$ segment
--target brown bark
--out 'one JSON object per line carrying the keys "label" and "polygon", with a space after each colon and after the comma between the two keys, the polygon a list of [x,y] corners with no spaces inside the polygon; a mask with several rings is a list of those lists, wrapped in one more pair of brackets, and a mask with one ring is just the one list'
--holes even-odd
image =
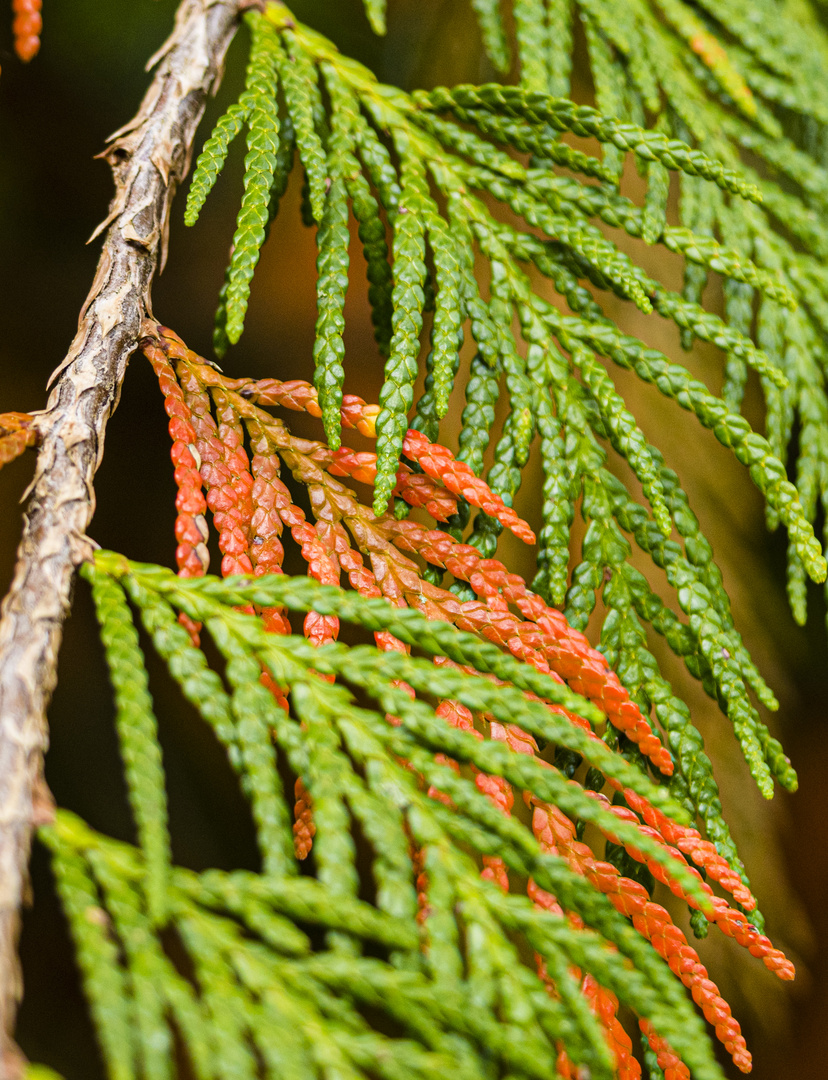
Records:
{"label": "brown bark", "polygon": [[116,189],[109,216],[100,228],[106,235],[94,283],[82,311],[77,334],[64,361],[52,377],[57,380],[46,407],[35,419],[40,443],[13,583],[2,605],[0,624],[0,1080],[20,1077],[23,1060],[11,1037],[22,987],[17,952],[20,906],[25,896],[32,826],[48,814],[48,801],[41,778],[43,753],[47,744],[46,708],[55,683],[62,622],[68,611],[75,570],[90,548],[84,534],[94,511],[93,477],[101,459],[107,422],[117,403],[127,363],[139,340],[144,319],[151,318],[150,287],[156,269],[164,263],[170,201],[189,166],[194,136],[209,92],[215,88],[241,9],[259,5],[257,0],[181,0],[172,35],[154,59],[158,68],[135,119],[114,135],[104,155],[112,167]]}

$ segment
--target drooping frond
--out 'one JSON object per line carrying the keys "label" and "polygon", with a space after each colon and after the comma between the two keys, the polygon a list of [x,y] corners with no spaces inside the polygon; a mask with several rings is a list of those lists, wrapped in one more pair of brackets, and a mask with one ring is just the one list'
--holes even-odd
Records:
{"label": "drooping frond", "polygon": [[[611,565],[601,653],[502,564],[446,533],[393,514],[376,517],[346,482],[374,483],[377,455],[296,438],[263,405],[322,413],[316,389],[304,382],[229,380],[161,328],[144,343],[165,395],[176,467],[179,575],[100,551],[88,568],[111,668],[139,848],[113,843],[64,813],[46,834],[110,1071],[127,1078],[156,1053],[161,1077],[172,1024],[183,1034],[196,1076],[255,1075],[248,1039],[269,1076],[281,1071],[287,1052],[308,1076],[324,1067],[300,1039],[333,1041],[354,1078],[372,1072],[392,1052],[412,1075],[450,1066],[480,1076],[484,1058],[527,1078],[549,1076],[563,1045],[570,1061],[608,1078],[630,1057],[630,1041],[615,1016],[619,1002],[634,1009],[657,1059],[711,1077],[721,1076],[670,968],[689,989],[740,1068],[751,1064],[738,1024],[683,935],[647,892],[646,881],[664,881],[689,904],[699,929],[711,921],[786,979],[793,969],[754,924],[759,916],[722,816],[715,784],[691,717],[648,651],[637,611],[662,631],[679,654],[702,661],[704,638],[670,612],[626,562],[628,546],[609,507],[591,514],[608,528],[598,565]],[[128,605],[133,607],[183,693],[217,735],[251,805],[262,856],[262,874],[194,874],[169,866],[165,795],[146,675]],[[466,464],[413,428],[405,434],[394,498],[439,520],[452,519],[462,500],[529,543],[530,527]],[[700,556],[704,544],[673,476],[646,442],[639,449],[660,481],[660,498]],[[734,711],[734,725],[751,763],[758,741],[761,765],[786,779],[766,732]],[[340,417],[343,427],[374,437],[381,409],[345,394]],[[174,925],[191,959],[194,982],[173,966],[157,937],[161,925]],[[205,577],[210,508],[228,580]],[[281,572],[285,528],[309,565],[307,579]],[[608,476],[585,487],[589,500],[613,491],[628,516],[637,506]],[[369,1002],[402,1028],[391,1044],[362,1014]],[[474,599],[462,600],[430,579],[422,563],[470,588]],[[342,621],[373,635],[374,645],[336,643]],[[309,519],[281,478],[283,468],[309,492]],[[605,860],[579,839],[586,822],[606,839]],[[200,642],[206,634],[223,659],[224,678],[212,669]],[[220,1016],[223,1048],[213,1068],[209,1052]],[[356,827],[372,851],[367,866],[354,845]],[[513,812],[515,789],[524,793],[531,819]],[[312,879],[299,874],[299,863],[311,859]],[[284,783],[295,776],[296,806]],[[285,1022],[304,1034],[285,1038]]]}
{"label": "drooping frond", "polygon": [[[797,779],[776,741],[768,733],[749,697],[752,690],[771,709],[776,702],[752,662],[734,626],[718,569],[676,477],[646,440],[639,446],[662,501],[686,548],[666,538],[658,524],[603,465],[605,453],[589,427],[581,385],[571,380],[568,389],[580,388],[560,411],[581,435],[578,445],[568,433],[561,476],[580,477],[584,492],[584,515],[591,521],[567,597],[567,617],[574,626],[584,628],[601,589],[608,611],[601,644],[616,664],[623,683],[662,724],[676,757],[671,785],[680,799],[697,812],[721,854],[739,868],[740,864],[724,821],[712,772],[686,706],[657,668],[641,624],[650,623],[720,704],[733,725],[759,787],[770,797],[774,780],[793,788]],[[166,330],[146,347],[166,398],[179,485],[177,562],[184,576],[200,576],[207,568],[205,507],[212,507],[223,557],[222,573],[271,573],[282,565],[279,512],[291,500],[273,468],[273,456],[289,437],[260,407],[272,404],[322,414],[315,389],[301,382],[225,380]],[[301,546],[312,577],[326,584],[339,584],[341,568],[354,575],[354,588],[376,579],[376,588],[390,599],[432,605],[442,596],[437,608],[453,621],[466,617],[454,608],[458,599],[438,587],[446,570],[456,581],[452,591],[493,600],[492,585],[478,575],[492,565],[474,546],[459,543],[449,532],[431,531],[395,515],[376,520],[335,477],[374,484],[378,458],[373,454],[298,442],[286,459],[295,480],[309,485],[318,530],[308,527],[303,511],[290,510],[284,520]],[[461,505],[479,508],[485,519],[531,543],[535,537],[509,506],[462,462],[412,428],[403,438],[403,453],[411,463],[398,470],[394,495],[408,505],[424,507],[434,519],[452,524]],[[646,578],[629,565],[630,545],[625,532],[664,570],[688,621],[682,622],[658,597]],[[347,394],[343,399],[343,424],[374,437],[381,410]],[[511,648],[512,623],[501,613],[499,631],[484,630],[489,638]],[[321,642],[336,634],[336,621],[311,623],[312,637]],[[371,573],[350,553],[342,563],[342,546],[354,543],[371,559]],[[416,553],[426,560],[424,594],[418,571],[400,552]],[[240,443],[242,423],[247,424],[253,457],[250,463]],[[624,637],[627,661],[615,652],[622,626]],[[560,500],[552,508],[549,529],[560,519]],[[204,463],[199,471],[184,466],[194,455]],[[550,619],[558,616],[537,596],[530,604],[541,604]],[[211,416],[210,395],[219,411],[219,425]],[[283,618],[270,615],[273,626],[287,629]],[[404,583],[414,573],[409,596]],[[519,590],[513,602],[527,604]]]}
{"label": "drooping frond", "polygon": [[[389,604],[365,579],[351,592],[284,575],[189,579],[101,552],[86,573],[108,611],[113,590],[130,599],[186,696],[212,725],[224,691],[208,691],[208,661],[176,616],[201,625],[225,660],[231,692],[223,711],[226,743],[244,746],[244,727],[257,717],[273,732],[276,750],[301,780],[313,812],[313,878],[298,875],[284,793],[277,797],[262,874],[170,871],[165,883],[166,910],[190,957],[195,984],[174,968],[155,935],[144,892],[148,853],[104,838],[64,811],[43,835],[54,854],[58,885],[72,925],[94,1012],[108,1032],[104,1047],[115,1075],[133,1076],[136,1063],[169,1043],[168,1018],[185,1033],[196,1075],[207,1075],[206,1043],[221,1030],[227,1056],[213,1065],[218,1076],[256,1074],[243,1049],[246,1032],[268,1075],[279,1075],[289,1052],[310,1076],[323,1069],[319,1046],[338,1046],[350,1075],[365,1076],[391,1053],[406,1076],[450,1067],[481,1077],[484,1059],[537,1080],[552,1073],[561,1040],[571,1061],[607,1077],[615,1067],[607,1037],[618,1002],[630,1007],[698,1077],[720,1077],[692,1009],[662,960],[679,961],[684,980],[740,1065],[750,1061],[737,1025],[701,965],[665,910],[649,902],[645,891],[576,841],[573,820],[589,821],[787,979],[792,969],[770,943],[690,868],[694,862],[749,907],[754,901],[730,868],[682,819],[683,813],[665,793],[591,732],[601,714],[552,673],[568,669],[568,681],[629,724],[634,708],[607,667],[571,667],[581,639],[535,598],[533,610],[548,644],[535,643],[552,666],[518,660],[481,638],[477,604],[457,605],[477,634],[452,627],[437,609],[441,590],[429,589],[426,613]],[[377,645],[314,644],[300,636],[269,631],[253,612],[277,609],[317,618],[345,620],[374,633]],[[623,809],[568,779],[537,752],[538,740],[582,754],[636,809]],[[276,766],[241,754],[233,759],[254,807],[262,781]],[[392,1042],[363,1018],[368,1003],[403,1030]],[[356,822],[371,847],[370,871],[356,861],[351,824]],[[509,814],[515,785],[534,809],[530,826]],[[115,1014],[128,1026],[129,1036],[112,1040]],[[297,455],[282,428],[282,459]],[[528,900],[510,884],[531,877]],[[313,925],[326,931],[322,945],[307,936]],[[359,899],[368,872],[373,903]],[[537,967],[524,963],[522,947],[535,955]],[[651,735],[640,745],[657,758]],[[624,917],[636,914],[637,934]]]}
{"label": "drooping frond", "polygon": [[94,580],[93,594],[117,706],[117,726],[131,804],[141,845],[145,854],[147,909],[154,924],[165,920],[165,893],[171,855],[167,821],[165,782],[154,713],[138,637],[122,592],[102,575]]}
{"label": "drooping frond", "polygon": [[[739,678],[763,688],[732,628],[721,583],[677,480],[631,422],[593,354],[572,346],[566,417],[595,408],[601,434],[624,448],[652,502],[676,524],[692,562],[606,470],[596,435],[582,422],[584,499],[591,522],[570,592],[571,621],[479,548],[395,513],[376,516],[350,484],[375,484],[379,455],[294,437],[268,406],[324,414],[317,389],[306,383],[226,378],[167,330],[148,326],[144,346],[165,397],[175,467],[179,574],[101,551],[82,573],[90,580],[116,696],[118,725],[138,843],[134,848],[95,833],[66,811],[44,831],[110,1075],[172,1077],[173,1041],[179,1036],[196,1077],[326,1075],[332,1063],[350,1077],[437,1077],[450,1068],[483,1080],[492,1061],[498,1071],[543,1080],[565,1060],[608,1080],[637,1065],[617,1010],[632,1009],[658,1066],[713,1080],[722,1076],[682,983],[741,1070],[751,1061],[737,1022],[685,936],[647,889],[660,880],[688,904],[700,933],[711,922],[786,980],[794,968],[762,933],[755,903],[723,819],[715,783],[690,714],[649,653],[640,618],[650,622],[724,700],[756,779],[792,781],[778,746],[744,705],[729,666],[714,656],[728,642]],[[222,743],[250,805],[261,852],[261,873],[191,872],[171,865],[164,780],[148,681],[133,612],[185,696]],[[464,504],[529,544],[536,539],[526,522],[466,463],[416,429],[408,429],[392,493],[397,502],[449,523]],[[651,549],[687,602],[688,622],[679,621],[630,565],[623,529]],[[339,417],[343,429],[376,438],[382,409],[344,394]],[[599,653],[575,626],[601,581],[607,610]],[[308,564],[308,577],[287,577],[281,570],[285,529]],[[217,531],[224,580],[208,576],[209,511]],[[533,342],[526,371],[566,362]],[[341,623],[348,623],[373,644],[338,644]],[[173,962],[161,938],[173,931],[188,959]],[[301,510],[282,473],[307,490],[311,513]],[[436,582],[447,572],[472,595],[464,600]],[[546,409],[542,439],[559,440],[554,413]],[[603,839],[589,847],[580,838],[586,823]],[[559,481],[575,453],[567,434]],[[529,814],[514,806],[520,791]]]}
{"label": "drooping frond", "polygon": [[[681,0],[643,0],[622,4],[577,0],[513,0],[520,84],[528,90],[569,94],[570,20],[581,16],[598,110],[626,124],[640,126],[645,121],[669,137],[684,140],[759,187],[762,208],[740,206],[690,177],[682,177],[678,206],[679,223],[694,235],[684,233],[666,219],[667,177],[657,161],[637,153],[637,164],[646,169],[648,185],[642,214],[624,223],[618,213],[607,213],[607,195],[592,210],[607,223],[682,253],[686,261],[683,297],[698,305],[711,269],[725,275],[726,320],[735,331],[750,335],[756,307],[757,342],[790,382],[785,391],[762,379],[768,408],[768,438],[776,457],[784,462],[796,448],[796,477],[806,517],[813,523],[828,505],[828,413],[825,408],[826,279],[821,269],[827,240],[821,222],[828,188],[823,142],[828,109],[822,74],[828,52],[828,36],[812,3],[763,1],[747,6],[739,0],[694,4]],[[801,307],[793,320],[777,307],[776,298],[729,270],[711,250],[717,243],[757,262],[792,292]],[[747,373],[744,361],[721,339],[726,356],[723,398],[733,410],[740,409]],[[806,620],[805,583],[808,574],[793,540],[789,548],[789,599],[797,623]],[[524,131],[522,145],[502,136],[502,141],[533,153],[538,163],[560,163],[560,142],[543,147],[543,127],[537,122],[533,134]],[[502,54],[489,29],[495,7],[500,26],[501,5],[475,5],[490,58],[498,65]],[[618,143],[605,148],[603,186],[618,185],[623,163]],[[696,335],[693,326],[680,319],[683,346],[690,349]],[[781,518],[771,509],[767,521],[773,529]],[[549,35],[542,34],[545,10]],[[468,112],[461,119],[477,123]]]}

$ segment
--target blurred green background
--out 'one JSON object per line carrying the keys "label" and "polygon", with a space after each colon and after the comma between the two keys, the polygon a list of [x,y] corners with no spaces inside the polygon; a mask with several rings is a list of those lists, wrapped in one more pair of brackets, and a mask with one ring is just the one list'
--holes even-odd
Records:
{"label": "blurred green background", "polygon": [[[708,435],[628,378],[618,379],[648,433],[678,470],[724,569],[744,636],[783,701],[777,729],[800,775],[800,792],[761,804],[722,718],[700,694],[690,699],[714,760],[725,803],[775,940],[792,951],[800,971],[793,987],[780,987],[760,965],[712,935],[700,950],[742,1025],[756,1060],[754,1077],[779,1079],[828,1076],[823,1034],[828,1028],[828,786],[828,655],[822,599],[814,591],[809,629],[796,629],[784,604],[784,540],[764,533],[761,507],[744,474]],[[43,47],[35,62],[24,68],[11,53],[10,19],[0,14],[0,411],[42,408],[48,376],[65,355],[96,266],[100,244],[84,244],[107,210],[112,188],[107,167],[95,159],[108,134],[132,116],[148,83],[143,65],[171,28],[176,0],[45,0]],[[109,835],[133,839],[111,722],[111,696],[87,590],[80,585],[61,654],[58,687],[50,712],[51,737],[46,776],[57,800]],[[144,560],[171,562],[174,491],[163,408],[149,366],[138,356],[132,360],[120,405],[108,429],[105,460],[96,481],[98,508],[90,532],[99,543]],[[391,0],[387,38],[373,38],[358,0],[294,3],[294,12],[372,68],[380,78],[406,87],[490,78],[468,0]],[[251,821],[220,751],[174,694],[159,666],[150,665],[168,774],[176,860],[191,867],[256,867]],[[25,914],[22,945],[26,991],[19,1022],[19,1042],[31,1059],[49,1064],[70,1080],[95,1080],[103,1075],[44,853],[36,847],[33,860],[33,905]],[[299,177],[294,178],[258,270],[245,337],[223,364],[229,375],[309,377],[315,308],[314,242],[299,220]],[[182,227],[183,198],[173,208],[169,263],[153,294],[154,314],[208,356],[213,315],[240,196],[241,153],[235,153],[195,230]],[[347,389],[375,401],[383,371],[373,343],[360,256],[355,248],[348,304]],[[28,455],[0,472],[0,588],[10,581],[19,529],[18,503],[30,478],[33,458]],[[224,86],[208,109],[199,140],[240,88],[246,45],[242,32],[231,49]],[[721,381],[721,358],[709,350],[689,362],[715,389]],[[679,267],[650,248],[648,269],[676,283]],[[761,425],[761,410],[754,386],[749,418]],[[653,338],[647,326],[627,324],[631,331]],[[673,341],[652,341],[673,352]]]}

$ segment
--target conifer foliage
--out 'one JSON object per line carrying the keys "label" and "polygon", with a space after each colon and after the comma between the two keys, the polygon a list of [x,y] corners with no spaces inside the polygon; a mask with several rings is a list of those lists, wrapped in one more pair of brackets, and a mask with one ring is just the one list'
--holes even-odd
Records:
{"label": "conifer foliage", "polygon": [[[303,216],[317,237],[315,381],[227,376],[162,325],[145,322],[141,347],[157,378],[167,415],[176,488],[175,572],[100,549],[81,571],[92,590],[110,673],[136,844],[116,843],[64,809],[39,835],[49,849],[106,1065],[114,1080],[170,1080],[178,1074],[212,1078],[496,1078],[722,1078],[703,1020],[743,1073],[752,1065],[738,1022],[682,929],[652,895],[661,882],[688,907],[697,937],[712,924],[785,981],[794,967],[770,941],[723,813],[712,766],[683,697],[649,650],[651,628],[720,705],[762,794],[796,789],[795,771],[758,713],[778,706],[737,631],[720,570],[675,472],[644,434],[612,378],[613,364],[632,371],[730,447],[764,497],[769,525],[787,528],[791,611],[804,622],[806,580],[825,581],[827,565],[813,525],[828,506],[827,332],[825,82],[828,39],[807,0],[514,1],[508,23],[497,0],[472,0],[488,55],[505,82],[407,92],[379,81],[274,0],[244,14],[251,41],[244,89],[204,143],[190,185],[184,220],[195,225],[236,138],[246,138],[243,196],[215,326],[215,352],[235,371],[256,265],[288,183],[304,172]],[[261,856],[261,872],[192,872],[172,864],[164,769],[139,627],[225,750],[251,809]],[[377,405],[346,392],[345,321],[351,214],[362,242],[382,383]],[[604,294],[679,327],[683,347],[710,341],[724,354],[720,394],[605,314]],[[684,257],[682,293],[646,274],[612,237],[620,232]],[[540,535],[512,508],[532,453],[544,468]],[[0,416],[0,464],[38,441],[31,416]],[[495,557],[503,529],[537,550],[531,584]],[[584,35],[595,107],[570,100],[574,34]],[[768,410],[764,436],[739,413],[749,370],[758,374]],[[723,315],[701,306],[710,273],[723,280]],[[631,163],[647,181],[642,206],[621,193]],[[291,434],[290,411],[319,419],[318,439]],[[285,546],[302,553],[306,576],[284,573]],[[365,0],[372,29],[385,31],[383,0]],[[445,424],[451,400],[464,402],[459,433]],[[578,510],[587,525],[577,554],[569,536]],[[460,349],[474,342],[469,379],[460,379]],[[632,564],[633,544],[653,562],[649,577]],[[371,452],[347,445],[352,432],[376,442]],[[594,643],[583,634],[596,610],[602,615]],[[210,545],[220,552],[219,576],[210,574]],[[662,572],[675,601],[667,604],[656,580]],[[617,478],[619,458],[635,482]]]}
{"label": "conifer foliage", "polygon": [[15,52],[22,61],[28,62],[37,54],[40,48],[40,35],[42,28],[42,0],[12,0],[12,8],[14,15],[13,28]]}

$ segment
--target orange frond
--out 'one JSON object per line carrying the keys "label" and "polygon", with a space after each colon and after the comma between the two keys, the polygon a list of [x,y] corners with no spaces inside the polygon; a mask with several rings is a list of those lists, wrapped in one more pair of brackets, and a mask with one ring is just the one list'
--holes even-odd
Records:
{"label": "orange frond", "polygon": [[42,31],[42,0],[12,0],[12,8],[14,15],[13,26],[14,48],[17,55],[23,62],[30,62],[40,49],[40,35]]}
{"label": "orange frond", "polygon": [[17,412],[11,412],[0,415],[0,468],[19,457],[27,448],[36,446],[38,442],[38,434],[34,424],[34,417],[29,414]]}

